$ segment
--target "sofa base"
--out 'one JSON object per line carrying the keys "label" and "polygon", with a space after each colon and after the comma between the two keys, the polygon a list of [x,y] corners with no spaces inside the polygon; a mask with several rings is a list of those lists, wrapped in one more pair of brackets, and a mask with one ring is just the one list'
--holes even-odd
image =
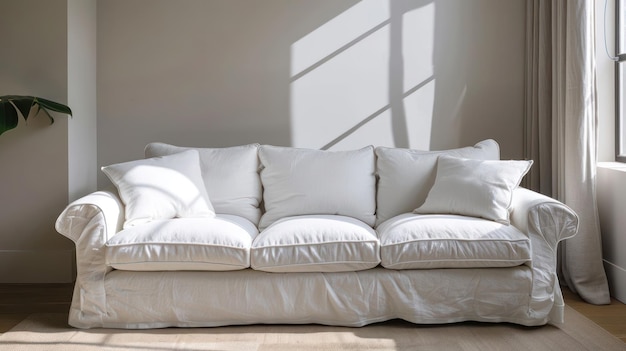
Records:
{"label": "sofa base", "polygon": [[[376,322],[399,318],[417,324],[435,324],[466,321],[495,322],[509,322],[529,326],[543,325],[549,321],[549,315],[534,313],[531,308],[532,271],[528,265],[509,268],[408,270],[396,271],[379,267],[365,271],[338,273],[267,273],[249,269],[229,272],[150,272],[113,271],[106,274],[104,283],[106,311],[97,316],[81,311],[80,301],[74,300],[70,314],[70,325],[82,328],[100,327],[138,329],[172,327],[206,327],[249,324],[319,324],[357,327]],[[80,285],[76,294],[80,296]]]}

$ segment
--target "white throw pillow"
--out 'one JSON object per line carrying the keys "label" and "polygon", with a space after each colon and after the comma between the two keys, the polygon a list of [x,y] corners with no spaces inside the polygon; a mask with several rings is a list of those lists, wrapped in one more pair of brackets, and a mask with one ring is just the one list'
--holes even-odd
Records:
{"label": "white throw pillow", "polygon": [[193,148],[177,146],[157,142],[146,145],[145,156],[150,157],[170,155],[187,150],[197,150],[200,158],[200,166],[205,188],[216,213],[237,215],[245,218],[258,225],[261,214],[260,205],[262,198],[262,188],[259,173],[260,163],[258,159],[258,150],[259,144],[253,144],[221,148]]}
{"label": "white throw pillow", "polygon": [[116,187],[125,206],[125,228],[159,219],[167,219],[179,217],[214,217],[215,213],[207,195],[201,176],[198,152],[194,150],[189,150],[174,155],[131,161],[102,167],[102,171],[106,174]]}
{"label": "white throw pillow", "polygon": [[263,229],[279,219],[290,216],[323,214],[340,215],[356,218],[372,226],[375,221],[376,199],[375,158],[372,146],[352,151],[326,151],[270,146],[260,146],[259,157],[262,164],[261,178],[264,189],[265,212],[261,219],[259,227]]}
{"label": "white throw pillow", "polygon": [[489,139],[480,142],[471,147],[460,148],[440,151],[427,151],[408,149],[381,147],[376,147],[378,180],[376,225],[380,225],[384,221],[400,214],[412,212],[416,208],[422,205],[435,180],[437,164],[437,158],[441,155],[448,155],[467,158],[487,160],[500,160],[499,146],[496,141]]}
{"label": "white throw pillow", "polygon": [[509,225],[509,211],[511,204],[513,190],[518,187],[523,177],[529,170],[533,162],[524,160],[518,161],[513,160],[507,161],[479,160],[460,158],[445,155],[439,157],[435,182],[423,205],[416,209],[414,213],[456,214],[460,215],[485,218]]}

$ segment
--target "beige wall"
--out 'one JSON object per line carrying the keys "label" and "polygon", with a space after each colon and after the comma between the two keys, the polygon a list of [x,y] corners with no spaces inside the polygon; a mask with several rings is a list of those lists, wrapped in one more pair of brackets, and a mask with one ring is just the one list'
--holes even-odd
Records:
{"label": "beige wall", "polygon": [[[255,142],[306,147],[354,148],[367,144],[434,149],[471,145],[485,137],[499,140],[505,159],[522,157],[522,131],[525,1],[473,0],[440,1],[270,0],[173,1],[161,0],[109,0],[98,2],[98,161],[100,166],[142,157],[144,144],[155,141],[197,146],[216,147]],[[109,182],[100,174],[99,185],[104,186]]]}
{"label": "beige wall", "polygon": [[[60,115],[50,127],[45,116],[41,115],[24,124],[22,119],[18,128],[0,135],[0,224],[0,282],[61,281],[71,281],[71,262],[73,258],[71,243],[57,234],[54,229],[54,220],[68,202],[67,118]],[[3,38],[3,47],[0,56],[0,90],[3,94],[36,95],[62,102],[67,102],[67,8],[65,0],[42,1],[34,0],[8,1],[1,0],[2,18],[0,22],[0,32]]]}
{"label": "beige wall", "polygon": [[624,189],[626,189],[626,164],[617,164],[612,162],[610,163],[601,163],[598,169],[597,184],[598,182],[598,203],[602,235],[604,265],[607,275],[612,296],[626,303],[626,230],[626,218],[623,211],[626,206],[626,198],[624,195]]}
{"label": "beige wall", "polygon": [[74,276],[74,245],[53,230],[56,218],[70,200],[96,189],[95,71],[95,0],[0,0],[2,12],[0,31],[3,35],[3,48],[0,57],[0,93],[39,96],[68,104],[73,108],[74,118],[70,120],[64,115],[56,115],[56,122],[51,126],[44,115],[30,118],[27,125],[22,119],[17,128],[0,136],[0,263],[0,283],[24,283],[71,282]]}

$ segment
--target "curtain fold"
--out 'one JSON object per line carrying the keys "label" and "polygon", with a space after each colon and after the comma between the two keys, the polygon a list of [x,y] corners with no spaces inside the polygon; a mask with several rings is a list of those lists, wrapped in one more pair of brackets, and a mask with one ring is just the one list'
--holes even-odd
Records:
{"label": "curtain fold", "polygon": [[608,284],[603,265],[600,228],[596,200],[597,118],[595,47],[595,5],[593,1],[583,0],[527,0],[527,30],[526,99],[524,147],[526,157],[536,161],[524,185],[529,188],[560,200],[570,207],[578,214],[580,221],[579,232],[575,237],[561,243],[559,255],[560,275],[568,287],[588,302],[596,304],[606,304],[610,302]]}

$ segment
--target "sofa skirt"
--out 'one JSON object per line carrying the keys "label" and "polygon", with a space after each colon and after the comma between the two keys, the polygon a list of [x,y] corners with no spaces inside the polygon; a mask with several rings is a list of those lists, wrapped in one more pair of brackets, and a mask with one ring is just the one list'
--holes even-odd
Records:
{"label": "sofa skirt", "polygon": [[[250,324],[305,324],[312,323],[354,327],[397,318],[420,324],[435,324],[468,321],[493,322],[508,322],[530,326],[546,324],[548,315],[537,316],[531,309],[532,271],[527,265],[509,268],[402,270],[391,270],[378,267],[364,271],[333,273],[270,273],[250,270],[223,272],[139,272],[114,270],[105,275],[106,309],[100,317],[101,327],[116,328],[205,327]],[[73,311],[76,317],[81,311]]]}

